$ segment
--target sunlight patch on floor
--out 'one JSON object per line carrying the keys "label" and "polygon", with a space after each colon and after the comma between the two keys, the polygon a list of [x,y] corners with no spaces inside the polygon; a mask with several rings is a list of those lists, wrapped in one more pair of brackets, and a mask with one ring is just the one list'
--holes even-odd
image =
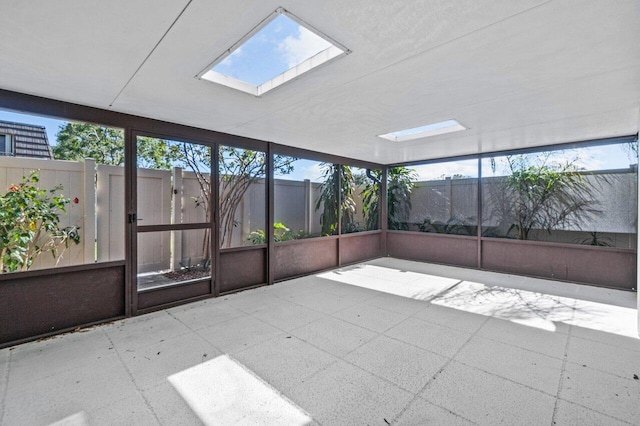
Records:
{"label": "sunlight patch on floor", "polygon": [[362,265],[357,267],[318,274],[317,277],[395,295],[424,301],[429,300],[460,282],[459,280],[431,275],[404,271],[371,265]]}
{"label": "sunlight patch on floor", "polygon": [[479,283],[464,281],[455,288],[436,299],[432,303],[442,306],[506,320],[519,324],[548,331],[556,332],[556,322],[566,322],[573,319],[575,300],[570,298],[555,296],[523,290],[494,286],[489,286]]}
{"label": "sunlight patch on floor", "polygon": [[637,310],[635,309],[524,290],[460,280],[372,265],[358,265],[357,267],[341,269],[315,275],[321,278],[408,298],[430,302],[441,306],[510,321],[519,324],[552,332],[556,332],[558,323],[575,326],[638,339],[637,320]]}
{"label": "sunlight patch on floor", "polygon": [[88,420],[87,414],[83,411],[76,413],[58,421],[50,424],[49,426],[87,426],[91,423]]}
{"label": "sunlight patch on floor", "polygon": [[637,309],[616,306],[607,304],[578,300],[575,307],[575,314],[573,319],[566,323],[576,326],[593,330],[605,332],[627,337],[638,339],[637,320]]}
{"label": "sunlight patch on floor", "polygon": [[223,355],[214,359],[170,376],[169,381],[205,425],[253,424],[270,425],[308,425],[313,420],[304,412],[241,364],[227,355]]}

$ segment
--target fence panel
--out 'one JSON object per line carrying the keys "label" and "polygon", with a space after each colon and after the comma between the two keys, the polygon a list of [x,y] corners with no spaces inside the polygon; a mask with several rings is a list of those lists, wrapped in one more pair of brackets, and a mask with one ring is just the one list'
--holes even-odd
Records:
{"label": "fence panel", "polygon": [[[59,185],[64,186],[60,193],[72,201],[66,206],[67,212],[60,215],[60,227],[79,226],[80,241],[77,245],[72,243],[59,260],[57,266],[68,266],[86,263],[93,263],[94,229],[95,216],[92,208],[86,208],[87,204],[94,204],[94,190],[93,185],[89,185],[85,179],[85,167],[92,170],[93,160],[81,162],[41,159],[6,157],[0,157],[0,189],[4,194],[12,184],[19,184],[24,176],[28,176],[34,171],[38,171],[40,180],[38,184],[39,188],[49,190]],[[56,263],[54,257],[47,253],[43,253],[34,262],[31,269],[40,269],[56,267]]]}

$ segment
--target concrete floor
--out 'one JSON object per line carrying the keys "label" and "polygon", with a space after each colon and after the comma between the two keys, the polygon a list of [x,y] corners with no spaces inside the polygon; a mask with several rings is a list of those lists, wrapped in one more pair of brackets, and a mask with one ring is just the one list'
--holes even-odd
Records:
{"label": "concrete floor", "polygon": [[636,294],[571,284],[384,258],[350,267],[163,311],[0,351],[0,425],[98,425],[295,424],[352,425],[421,424],[590,425],[640,424],[640,369],[640,342],[637,337]]}

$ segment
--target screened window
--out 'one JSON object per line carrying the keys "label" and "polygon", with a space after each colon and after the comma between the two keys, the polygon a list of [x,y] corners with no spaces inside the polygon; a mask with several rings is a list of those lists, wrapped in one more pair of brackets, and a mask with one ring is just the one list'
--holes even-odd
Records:
{"label": "screened window", "polygon": [[596,146],[503,156],[487,157],[482,160],[483,216],[483,236],[493,237],[601,246],[635,248],[637,227],[637,142],[620,144]]}
{"label": "screened window", "polygon": [[403,214],[407,222],[400,222],[405,230],[446,234],[473,236],[477,235],[477,191],[478,163],[477,159],[432,163],[414,166],[409,169],[396,168],[391,170],[390,179],[394,184],[394,192],[390,192],[390,205],[397,209],[391,214],[398,215]]}

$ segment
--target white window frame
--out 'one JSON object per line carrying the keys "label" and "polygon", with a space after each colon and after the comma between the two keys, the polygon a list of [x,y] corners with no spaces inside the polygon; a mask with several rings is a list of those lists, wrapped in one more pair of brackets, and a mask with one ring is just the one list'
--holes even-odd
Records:
{"label": "white window frame", "polygon": [[13,156],[14,154],[14,140],[13,135],[5,133],[0,133],[0,136],[4,136],[5,138],[5,148],[4,152],[0,152],[0,156]]}

